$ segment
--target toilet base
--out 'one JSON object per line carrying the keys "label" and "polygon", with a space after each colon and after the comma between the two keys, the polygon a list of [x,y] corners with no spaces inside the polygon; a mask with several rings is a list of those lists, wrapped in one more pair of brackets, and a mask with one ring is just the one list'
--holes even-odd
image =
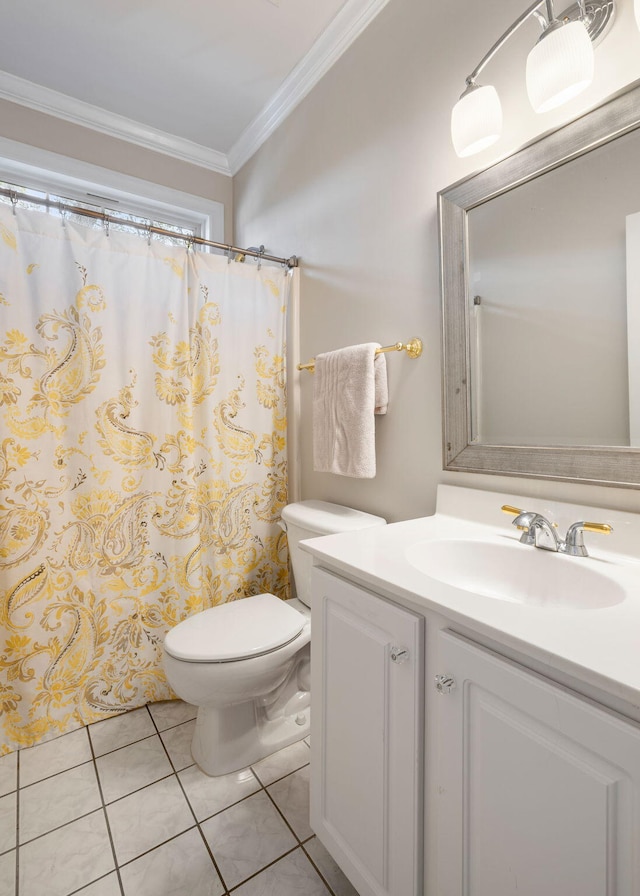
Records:
{"label": "toilet base", "polygon": [[257,705],[255,699],[241,704],[220,708],[203,706],[199,707],[191,749],[193,758],[202,771],[209,776],[220,776],[248,767],[263,758],[307,736],[310,731],[310,709],[308,705],[295,715],[281,716],[269,719],[264,708]]}

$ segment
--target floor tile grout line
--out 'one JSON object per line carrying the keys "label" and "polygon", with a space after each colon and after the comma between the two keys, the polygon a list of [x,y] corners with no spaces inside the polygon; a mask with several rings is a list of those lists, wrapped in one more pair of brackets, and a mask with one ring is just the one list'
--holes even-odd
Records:
{"label": "floor tile grout line", "polygon": [[96,759],[101,759],[107,756],[110,756],[117,752],[126,748],[150,739],[155,736],[156,736],[156,732],[152,732],[152,733],[136,739],[131,741],[127,743],[104,752],[96,755]]}
{"label": "floor tile grout line", "polygon": [[95,807],[89,811],[61,824],[51,828],[46,831],[19,844],[22,847],[29,845],[41,839],[51,833],[62,830],[62,829],[75,822],[85,818],[100,811],[103,807],[102,803],[101,805]]}
{"label": "floor tile grout line", "polygon": [[141,858],[148,855],[158,849],[178,839],[185,834],[197,829],[197,824],[194,824],[184,830],[177,833],[155,845],[150,847],[139,854],[119,864],[117,868],[122,869],[132,864]]}
{"label": "floor tile grout line", "polygon": [[[182,789],[190,809],[196,821],[197,827],[202,837],[204,843],[218,873],[226,893],[229,893],[270,867],[292,852],[301,847],[304,841],[300,840],[282,812],[268,792],[267,787],[278,782],[300,770],[305,767],[310,763],[306,763],[298,769],[289,772],[281,777],[276,779],[268,785],[264,785],[256,772],[252,766],[248,766],[256,781],[260,785],[258,790],[227,806],[203,820],[199,822],[177,772],[176,776]],[[232,888],[227,888],[225,881],[216,862],[212,851],[201,827],[205,822],[231,808],[238,805],[242,802],[246,801],[262,791],[265,793],[291,832],[297,842],[295,846]],[[170,762],[172,762],[171,758],[165,747]]]}
{"label": "floor tile grout line", "polygon": [[101,806],[105,821],[108,835],[111,847],[114,864],[121,896],[125,896],[124,888],[121,877],[113,838],[103,791],[102,784],[99,773],[92,741],[89,731],[87,726],[87,737],[89,744],[91,753],[102,806]]}
{"label": "floor tile grout line", "polygon": [[165,733],[181,726],[182,725],[186,725],[196,721],[195,716],[194,718],[185,720],[161,729],[157,727],[157,732],[161,735]]}
{"label": "floor tile grout line", "polygon": [[[18,754],[50,744],[70,735],[75,734],[81,731],[87,731],[92,723],[88,724],[83,723],[79,727],[63,733],[51,738],[16,751]],[[68,767],[33,781],[31,781],[27,784],[21,785],[20,789],[24,789],[68,771],[72,770],[91,761],[91,759],[85,759]],[[127,713],[119,713],[120,716]]]}
{"label": "floor tile grout line", "polygon": [[229,889],[228,892],[231,893],[237,889],[275,865],[287,856],[291,854],[302,847],[298,842],[296,845],[260,869],[238,883]]}
{"label": "floor tile grout line", "polygon": [[[149,709],[150,704],[144,704],[143,706],[117,713],[107,719],[98,720],[82,726],[73,730],[37,744],[33,745],[34,748],[60,740],[64,737],[84,729],[88,731],[93,725],[108,721],[112,719],[126,716],[129,712],[134,712],[140,709],[146,709],[150,718],[154,725],[155,731],[151,734],[141,737],[101,754],[95,758],[99,759],[116,751],[140,742],[157,734],[161,736],[166,731],[171,730],[196,719],[184,720],[161,730],[157,726],[153,717]],[[43,777],[24,785],[23,788],[29,787],[67,771],[74,769],[91,761],[91,759],[86,759],[52,774]],[[18,749],[18,753],[23,752]]]}
{"label": "floor tile grout line", "polygon": [[[98,785],[101,802],[101,806],[72,820],[69,824],[96,812],[102,810],[104,816],[111,847],[114,863],[114,869],[117,873],[120,892],[124,896],[124,888],[120,869],[164,845],[197,828],[226,895],[236,890],[245,883],[273,866],[297,849],[302,849],[315,871],[319,875],[329,892],[333,896],[333,892],[322,874],[304,848],[304,845],[313,839],[313,835],[303,840],[298,836],[284,813],[269,792],[267,788],[280,782],[306,767],[310,763],[305,763],[298,768],[288,771],[267,784],[263,783],[258,774],[252,766],[248,767],[254,779],[258,789],[254,792],[214,813],[206,819],[198,820],[182,782],[179,773],[187,770],[194,766],[188,766],[178,769],[170,754],[168,749],[162,738],[162,734],[189,723],[194,720],[184,720],[161,731],[150,710],[150,705],[146,704],[147,713],[155,730],[153,734],[142,737],[102,754],[97,758],[90,730],[90,726],[86,726],[91,755],[91,759],[39,780],[48,780],[57,775],[88,763],[92,762]],[[201,826],[210,819],[256,795],[263,790],[295,840],[295,845],[242,881],[229,888],[226,884]],[[137,856],[121,864],[118,861],[108,815],[108,807],[135,793],[139,793],[162,780],[166,780],[172,776],[176,777],[195,823],[194,825],[159,843]],[[113,753],[125,747],[151,738],[155,733],[158,737],[172,769],[171,773],[159,779],[107,803],[98,770],[97,760]],[[16,821],[16,896],[18,896],[18,852],[19,826]],[[80,894],[83,890],[92,885],[96,881],[92,881],[73,892]],[[17,785],[17,798],[19,799],[20,785],[18,776]],[[98,880],[102,879],[112,874],[114,870],[110,870]],[[60,825],[50,830],[58,830],[67,825]],[[32,838],[29,843],[47,834],[43,834],[36,838]],[[28,787],[40,782],[34,781]]]}
{"label": "floor tile grout line", "polygon": [[67,736],[89,728],[102,722],[110,721],[114,718],[123,717],[142,708],[147,708],[148,704],[143,704],[142,706],[129,709],[125,709],[103,719],[98,719],[88,722],[83,722],[79,725],[71,730],[60,733],[53,737],[47,738],[40,741],[27,747],[23,747],[15,752],[23,752],[53,743]]}
{"label": "floor tile grout line", "polygon": [[233,808],[250,799],[266,789],[261,786],[259,788],[251,793],[246,795],[224,807],[220,809],[208,816],[197,821],[198,825],[201,825],[216,817],[229,809]]}
{"label": "floor tile grout line", "polygon": [[[162,740],[162,734],[175,729],[182,725],[186,725],[195,720],[188,720],[169,727],[165,729],[159,730],[155,725],[153,718],[149,712],[149,714],[156,730],[149,734],[137,738],[119,746],[96,755],[96,759],[100,759],[133,745],[149,739],[155,736],[159,736]],[[133,712],[137,710],[132,710]]]}
{"label": "floor tile grout line", "polygon": [[[226,896],[266,870],[276,864],[282,859],[299,849],[303,849],[304,844],[315,838],[314,834],[301,843],[299,842],[282,854],[249,876],[230,888],[227,888],[221,875],[220,880],[224,888],[224,894],[221,896]],[[210,849],[198,822],[192,826],[183,831],[152,847],[118,866],[121,870],[144,856],[194,830],[198,830],[202,837],[206,848],[211,857]],[[334,896],[333,892],[313,862],[305,851],[304,851],[307,856],[327,887],[332,896]],[[69,896],[75,896],[91,884],[87,885]],[[214,866],[217,867],[214,859]],[[104,877],[113,872],[111,871]]]}
{"label": "floor tile grout line", "polygon": [[308,838],[301,846],[304,853],[316,871],[323,881],[329,892],[331,896],[335,896],[334,890],[331,886],[309,854],[307,850],[304,848],[316,835],[314,837]]}
{"label": "floor tile grout line", "polygon": [[[150,707],[156,704],[146,703],[145,706],[153,723],[156,728],[157,733],[160,734],[164,731],[177,727],[182,724],[186,724],[188,722],[195,721],[196,715],[191,719],[184,720],[173,725],[168,726],[164,729],[160,729],[151,711]],[[177,703],[180,701],[168,701]],[[189,703],[184,705],[190,705]]]}
{"label": "floor tile grout line", "polygon": [[[251,875],[229,889],[225,888],[223,896],[231,892],[274,865],[297,849],[304,849],[305,844],[309,843],[316,835],[314,834],[301,843],[299,842],[285,852]],[[201,827],[197,823],[188,828],[137,855],[118,866],[121,869],[126,867],[132,864],[139,859],[153,852],[157,849],[173,841],[178,839],[185,834],[197,830],[202,835]],[[305,853],[312,863],[314,868],[320,875],[333,896],[333,892],[322,876],[313,861],[304,850]],[[93,881],[68,896],[75,896],[97,881]],[[99,880],[113,873],[113,869],[111,871],[96,880]],[[205,840],[205,845],[209,854],[210,852],[208,845]],[[221,883],[224,883],[222,877],[220,877]]]}
{"label": "floor tile grout line", "polygon": [[[16,766],[16,841],[14,847],[2,853],[4,855],[11,852],[15,849],[16,857],[16,879],[15,884],[16,896],[18,896],[19,880],[19,847],[33,842],[44,837],[48,834],[61,829],[72,823],[102,810],[104,816],[111,847],[114,863],[114,868],[101,877],[106,877],[114,871],[117,873],[121,894],[124,896],[124,890],[119,869],[120,867],[116,853],[107,811],[107,806],[114,804],[134,793],[137,793],[159,782],[155,781],[120,797],[108,803],[105,800],[104,793],[97,765],[97,759],[110,754],[122,748],[118,747],[103,754],[97,758],[89,729],[91,725],[84,725],[87,733],[87,739],[91,754],[91,758],[54,773],[46,776],[36,781],[33,781],[23,787],[20,786],[20,750],[16,751],[17,755]],[[71,771],[89,763],[92,764],[98,786],[101,804],[88,812],[86,812],[69,821],[50,829],[36,837],[31,838],[23,844],[20,843],[19,822],[19,814],[20,792],[25,790],[37,784],[48,781],[57,776],[66,772]],[[174,729],[193,720],[186,720],[166,728],[161,732],[149,709],[148,703],[144,705],[150,718],[154,728],[154,733],[122,746],[124,747],[136,743],[154,736],[158,736],[165,753],[166,753],[173,771],[169,774],[158,780],[165,780],[174,775],[178,777],[174,764],[161,736],[164,731],[169,731]],[[197,827],[202,837],[202,832],[198,821],[195,817],[193,810],[179,778],[178,780],[192,815],[195,821],[195,825],[187,830],[192,830]],[[79,892],[96,882],[91,881],[75,892]],[[211,855],[214,866],[220,877],[221,882],[224,884],[215,861]],[[210,855],[211,853],[205,840],[205,844]],[[169,841],[163,841],[163,843],[154,847],[160,846]],[[179,836],[186,831],[183,831],[175,836]],[[126,715],[126,713],[120,713],[117,715]],[[191,766],[186,766],[182,771]],[[60,734],[60,738],[66,736]],[[56,740],[59,738],[55,738],[51,740]],[[260,782],[257,783],[261,786]]]}
{"label": "floor tile grout line", "polygon": [[113,857],[118,883],[120,890],[121,896],[125,896],[124,886],[122,880],[120,872],[120,868],[115,848],[115,844],[113,838],[106,805],[103,802],[102,811],[104,816]]}
{"label": "floor tile grout line", "polygon": [[199,823],[197,823],[196,827],[206,850],[218,875],[219,880],[223,888],[225,896],[229,893],[229,889],[226,884],[225,880],[216,861],[211,848]]}
{"label": "floor tile grout line", "polygon": [[295,838],[298,844],[301,845],[303,841],[299,838],[294,829],[287,819],[284,813],[277,804],[275,800],[269,792],[267,788],[265,788],[265,792],[273,805]]}
{"label": "floor tile grout line", "polygon": [[[236,806],[250,799],[261,791],[265,793],[276,809],[278,813],[284,821],[287,827],[291,832],[297,842],[297,846],[300,846],[312,839],[314,834],[303,840],[300,839],[287,819],[284,813],[279,807],[267,789],[271,784],[267,785],[263,785],[253,767],[248,767],[259,785],[259,789],[251,793],[215,812],[203,819],[198,820],[193,809],[178,773],[176,773],[186,799],[202,835],[208,850],[213,860],[213,856],[200,826],[231,808]],[[309,763],[273,781],[272,784],[277,783],[294,774],[302,768],[306,768]],[[224,885],[224,881],[221,874],[220,876]],[[217,869],[217,865],[214,858],[214,863]],[[187,769],[181,769],[182,772]]]}
{"label": "floor tile grout line", "polygon": [[171,777],[175,773],[172,771],[157,779],[134,789],[113,799],[103,802],[106,807],[113,805],[121,801],[134,794],[139,793],[144,790]]}
{"label": "floor tile grout line", "polygon": [[220,869],[207,840],[201,828],[200,823],[192,806],[185,789],[165,744],[160,736],[160,732],[155,721],[149,709],[149,713],[158,732],[158,736],[170,763],[174,769],[174,773],[186,801],[204,845],[209,855],[226,895],[229,891]]}
{"label": "floor tile grout line", "polygon": [[256,777],[263,787],[266,788],[272,786],[272,785],[281,781],[285,778],[306,767],[311,763],[306,761],[302,766],[296,768],[289,771],[277,778],[265,784],[261,780],[258,773],[254,771],[253,766],[250,766]]}
{"label": "floor tile grout line", "polygon": [[[76,894],[80,894],[91,885],[115,872],[114,871],[118,872],[118,878],[121,879],[119,872],[121,869],[126,867],[141,858],[153,852],[157,849],[173,841],[178,839],[185,834],[192,831],[198,830],[203,840],[205,846],[212,860],[224,889],[224,896],[250,880],[274,865],[282,859],[296,850],[303,847],[305,843],[309,842],[316,835],[313,835],[306,840],[301,842],[297,842],[293,847],[270,862],[248,877],[244,879],[232,888],[227,888],[221,875],[216,862],[211,853],[211,850],[202,830],[200,824],[196,820],[196,823],[190,827],[180,832],[153,846],[123,863],[119,864],[116,863],[116,867],[110,870],[99,878],[84,885],[77,890],[73,891],[69,896],[76,896]],[[106,805],[94,811],[95,812],[100,811],[100,809],[106,809]],[[313,868],[317,870],[315,864]],[[58,830],[61,828],[57,828],[53,830]],[[81,817],[87,817],[86,816],[79,816]],[[248,799],[249,797],[244,798]]]}
{"label": "floor tile grout line", "polygon": [[148,715],[155,729],[157,734],[159,734],[159,730],[155,720],[150,710],[150,705],[148,702],[145,706]]}
{"label": "floor tile grout line", "polygon": [[105,874],[93,881],[89,883],[84,885],[80,888],[75,890],[66,895],[68,896],[82,896],[82,893],[86,891],[90,887],[106,878],[110,875],[115,873],[116,869],[112,869]]}
{"label": "floor tile grout line", "polygon": [[90,758],[83,761],[54,773],[43,777],[22,786],[20,789],[25,790],[35,785],[51,779],[59,775],[76,769],[84,765],[88,764],[93,760]]}

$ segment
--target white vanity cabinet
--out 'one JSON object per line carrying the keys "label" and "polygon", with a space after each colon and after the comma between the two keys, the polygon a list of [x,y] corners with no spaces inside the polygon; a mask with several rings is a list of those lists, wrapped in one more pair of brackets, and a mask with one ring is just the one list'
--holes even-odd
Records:
{"label": "white vanity cabinet", "polygon": [[[610,550],[594,540],[587,557],[574,557],[527,547],[504,524],[500,506],[532,507],[528,497],[441,485],[434,516],[305,542],[316,563],[313,615],[312,827],[363,896],[640,896],[640,515],[548,501],[539,508],[563,530],[574,520],[605,519],[613,529]],[[424,683],[420,655],[411,647],[407,665],[391,662],[391,646],[405,647],[424,643]]]}
{"label": "white vanity cabinet", "polygon": [[437,704],[438,767],[437,771],[438,891],[434,896],[637,896],[640,892],[640,727],[577,695],[446,630],[438,634],[438,674],[454,681],[453,687],[445,685]]}
{"label": "white vanity cabinet", "polygon": [[388,602],[325,571],[313,569],[312,715],[311,826],[362,896],[416,896],[422,892],[423,798],[424,618]]}

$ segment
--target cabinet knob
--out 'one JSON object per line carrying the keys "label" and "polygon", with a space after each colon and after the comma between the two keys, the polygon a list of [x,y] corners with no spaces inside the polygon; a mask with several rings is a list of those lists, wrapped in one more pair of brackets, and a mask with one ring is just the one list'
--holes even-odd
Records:
{"label": "cabinet knob", "polygon": [[454,678],[448,675],[440,675],[435,675],[435,687],[439,694],[443,695],[448,694],[455,688],[455,682]]}
{"label": "cabinet knob", "polygon": [[406,648],[402,647],[392,646],[390,652],[390,656],[392,661],[397,664],[401,664],[409,660],[409,652]]}

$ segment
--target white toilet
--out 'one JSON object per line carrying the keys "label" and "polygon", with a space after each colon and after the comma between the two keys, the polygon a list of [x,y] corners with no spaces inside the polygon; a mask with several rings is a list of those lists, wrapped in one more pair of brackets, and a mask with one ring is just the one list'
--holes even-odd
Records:
{"label": "white toilet", "polygon": [[208,775],[222,775],[245,767],[309,734],[310,676],[310,582],[312,557],[299,549],[299,542],[307,538],[385,525],[383,518],[331,503],[309,500],[286,506],[282,512],[283,527],[287,533],[291,563],[298,599],[285,602],[271,594],[262,594],[220,605],[189,617],[169,631],[164,642],[163,664],[169,684],[183,700],[199,707],[192,744],[192,757]]}

